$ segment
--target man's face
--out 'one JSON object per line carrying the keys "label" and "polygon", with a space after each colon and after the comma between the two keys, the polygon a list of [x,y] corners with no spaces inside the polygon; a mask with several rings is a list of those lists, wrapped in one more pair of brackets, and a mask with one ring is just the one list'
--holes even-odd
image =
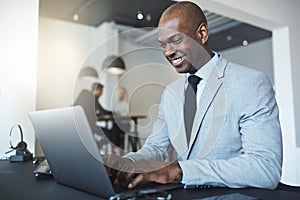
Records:
{"label": "man's face", "polygon": [[196,27],[191,24],[187,23],[183,23],[181,18],[177,17],[172,17],[174,18],[169,18],[160,22],[158,28],[158,40],[161,46],[164,55],[168,60],[175,68],[178,73],[194,73],[203,65],[201,57],[204,53],[207,58],[207,51],[203,48],[201,40],[197,35],[197,28],[191,28]]}
{"label": "man's face", "polygon": [[103,89],[99,88],[96,88],[94,93],[96,98],[98,98],[102,95]]}

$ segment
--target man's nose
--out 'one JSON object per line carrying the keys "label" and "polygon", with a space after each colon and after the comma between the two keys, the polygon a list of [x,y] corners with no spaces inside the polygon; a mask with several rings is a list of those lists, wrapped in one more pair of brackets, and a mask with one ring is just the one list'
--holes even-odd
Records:
{"label": "man's nose", "polygon": [[166,45],[163,50],[163,54],[168,57],[169,56],[170,56],[176,52],[176,50],[172,44],[166,44]]}

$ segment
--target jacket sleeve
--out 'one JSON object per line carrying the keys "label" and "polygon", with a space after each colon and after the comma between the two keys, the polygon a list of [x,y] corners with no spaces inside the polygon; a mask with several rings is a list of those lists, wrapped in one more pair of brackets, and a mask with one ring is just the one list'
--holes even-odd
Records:
{"label": "jacket sleeve", "polygon": [[170,141],[168,133],[164,110],[163,108],[165,97],[165,93],[167,92],[164,92],[162,96],[162,97],[158,114],[158,117],[154,124],[152,133],[150,135],[141,149],[136,152],[132,152],[125,155],[124,157],[125,157],[129,158],[135,162],[141,159],[163,161],[168,157],[168,150],[170,146]]}
{"label": "jacket sleeve", "polygon": [[179,163],[183,171],[184,182],[188,185],[203,185],[224,186],[233,188],[250,187],[267,188],[274,189],[278,184],[281,178],[282,158],[282,146],[281,131],[278,114],[279,115],[274,93],[272,86],[268,78],[263,75],[258,75],[255,79],[243,94],[246,98],[245,102],[241,104],[239,111],[239,130],[241,137],[242,146],[239,154],[226,159],[218,159],[212,160],[196,157],[194,159],[181,161]]}

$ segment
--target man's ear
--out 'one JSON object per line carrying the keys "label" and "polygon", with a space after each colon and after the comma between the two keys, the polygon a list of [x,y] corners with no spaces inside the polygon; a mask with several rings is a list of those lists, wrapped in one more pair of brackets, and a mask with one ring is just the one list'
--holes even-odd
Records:
{"label": "man's ear", "polygon": [[198,28],[196,33],[197,35],[198,40],[201,41],[202,45],[205,45],[207,43],[209,34],[208,32],[208,28],[207,24],[203,23],[201,23]]}

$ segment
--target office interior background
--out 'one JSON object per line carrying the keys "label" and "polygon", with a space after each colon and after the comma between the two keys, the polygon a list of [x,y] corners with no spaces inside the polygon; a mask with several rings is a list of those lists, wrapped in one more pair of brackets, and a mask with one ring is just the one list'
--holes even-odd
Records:
{"label": "office interior background", "polygon": [[[131,113],[140,114],[147,114],[147,118],[139,122],[139,132],[144,139],[150,133],[164,86],[179,76],[168,64],[158,48],[147,48],[155,38],[151,31],[142,29],[133,29],[128,25],[117,24],[118,18],[95,25],[80,23],[80,13],[78,22],[51,16],[47,16],[47,11],[41,9],[45,0],[29,0],[25,2],[16,0],[0,0],[0,22],[1,26],[0,49],[1,60],[0,69],[0,157],[10,156],[4,153],[9,150],[9,131],[11,126],[15,124],[22,124],[25,139],[31,152],[40,153],[37,147],[33,129],[26,113],[36,110],[70,106],[79,93],[81,89],[89,89],[91,83],[81,82],[77,78],[81,67],[92,66],[96,68],[105,86],[101,102],[107,109],[111,108],[112,91],[115,91],[116,83],[126,87],[132,99]],[[248,24],[269,31],[272,36],[250,43],[246,46],[240,45],[218,51],[225,57],[232,61],[256,68],[267,74],[273,82],[280,111],[280,118],[282,127],[284,150],[284,158],[282,182],[291,185],[300,185],[300,105],[295,102],[300,102],[300,92],[296,87],[300,81],[296,78],[299,73],[300,58],[297,54],[300,45],[298,34],[300,30],[297,21],[297,9],[300,3],[296,0],[262,0],[246,0],[242,2],[231,0],[195,0],[201,7],[209,12],[224,16],[239,22]],[[106,57],[112,54],[123,56],[127,70],[126,76],[111,75],[103,72],[102,63]],[[160,16],[150,16],[154,18]]]}

